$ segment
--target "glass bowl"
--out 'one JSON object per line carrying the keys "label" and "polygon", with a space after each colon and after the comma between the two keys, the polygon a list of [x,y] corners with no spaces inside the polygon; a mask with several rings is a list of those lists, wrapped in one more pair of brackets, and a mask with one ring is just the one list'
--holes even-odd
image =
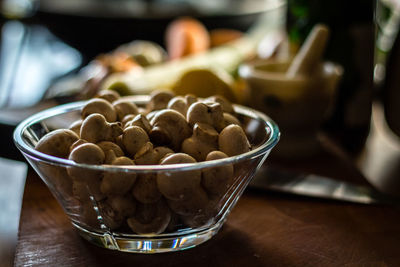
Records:
{"label": "glass bowl", "polygon": [[[252,109],[237,105],[233,106],[254,149],[249,152],[228,158],[189,164],[120,166],[79,164],[69,160],[52,156],[36,151],[34,148],[40,138],[52,130],[66,128],[73,122],[80,118],[80,112],[85,102],[81,101],[58,106],[33,115],[19,124],[14,133],[15,144],[42,179],[60,204],[74,226],[83,238],[101,247],[127,252],[154,253],[176,251],[196,246],[208,240],[217,233],[226,220],[228,215],[257,171],[278,141],[280,134],[277,125],[265,115]],[[120,195],[103,195],[98,187],[107,175],[126,182]],[[176,198],[166,198],[159,192],[157,180],[161,178],[172,188],[184,188],[185,194]],[[148,102],[149,96],[136,96],[131,99],[139,106]],[[196,189],[185,188],[185,183],[198,182]],[[72,179],[71,172],[78,174],[79,178]],[[130,183],[131,177],[136,177],[134,184]]]}

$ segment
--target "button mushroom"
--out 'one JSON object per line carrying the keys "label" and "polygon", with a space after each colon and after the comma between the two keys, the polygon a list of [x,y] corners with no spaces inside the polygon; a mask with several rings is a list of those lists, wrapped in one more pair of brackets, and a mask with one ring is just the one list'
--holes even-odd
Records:
{"label": "button mushroom", "polygon": [[[112,161],[116,160],[115,159],[115,158],[124,156],[124,153],[122,149],[116,144],[112,142],[108,141],[102,141],[96,144],[101,148],[105,155],[105,158],[104,163],[107,164],[112,164]],[[109,152],[112,151],[112,153]]]}
{"label": "button mushroom", "polygon": [[147,104],[146,108],[148,112],[156,110],[161,110],[166,108],[168,104],[168,103],[174,96],[174,94],[172,92],[168,91],[161,91],[157,90],[152,92],[151,97],[148,103]]}
{"label": "button mushroom", "polygon": [[192,131],[186,120],[184,116],[178,112],[170,109],[166,109],[159,112],[152,118],[151,122],[152,128],[149,134],[152,142],[158,145],[163,145],[167,146],[171,148],[175,151],[179,151],[183,140],[191,136]]}
{"label": "button mushroom", "polygon": [[186,115],[187,120],[190,125],[194,125],[196,123],[200,122],[208,124],[214,127],[219,132],[223,127],[223,123],[224,121],[222,108],[219,103],[210,103],[196,102],[190,106],[187,112],[187,117]]}
{"label": "button mushroom", "polygon": [[164,200],[161,200],[155,203],[149,204],[142,204],[138,203],[136,209],[135,215],[127,219],[127,222],[132,231],[138,234],[158,234],[164,232],[168,225],[171,219],[171,213],[169,209]]}
{"label": "button mushroom", "polygon": [[[123,195],[130,191],[132,187],[136,180],[136,173],[127,171],[128,172],[120,172],[106,171],[103,178],[101,182],[100,189],[103,194],[108,195]],[[111,164],[121,166],[121,165],[126,166],[131,166],[135,163],[130,159],[126,157],[122,156],[115,159]]]}
{"label": "button mushroom", "polygon": [[73,143],[70,147],[70,151],[71,151],[77,147],[82,144],[87,143],[87,141],[83,139],[79,139]]}
{"label": "button mushroom", "polygon": [[[210,195],[220,196],[227,192],[228,188],[232,184],[234,172],[233,164],[224,164],[226,165],[212,167],[202,170],[202,185]],[[220,151],[212,151],[207,155],[206,160],[207,161],[221,159],[229,157],[224,153]]]}
{"label": "button mushroom", "polygon": [[63,158],[68,158],[70,151],[70,147],[73,143],[79,139],[77,134],[71,130],[65,129],[58,129],[48,133],[40,139],[38,143],[36,144],[35,149],[40,152],[53,156]]}
{"label": "button mushroom", "polygon": [[134,215],[136,208],[136,202],[132,197],[128,196],[122,196],[118,195],[116,196],[109,196],[106,200],[99,203],[99,212],[102,217],[104,224],[112,230],[119,228],[124,222],[126,218]]}
{"label": "button mushroom", "polygon": [[122,134],[122,130],[120,122],[108,123],[103,115],[99,114],[91,114],[84,120],[81,127],[80,134],[81,138],[89,142],[93,143],[97,143],[103,141],[114,141],[118,136]]}
{"label": "button mushroom", "polygon": [[113,102],[112,104],[116,112],[118,120],[122,121],[125,116],[131,114],[138,114],[139,112],[137,106],[132,102],[126,99],[121,98]]}
{"label": "button mushroom", "polygon": [[241,124],[238,118],[229,113],[225,112],[223,114],[224,121],[223,126],[224,124],[224,128],[229,125],[231,124],[235,124],[241,126]]}
{"label": "button mushroom", "polygon": [[[97,201],[105,197],[100,190],[100,184],[102,177],[101,172],[96,170],[91,170],[78,167],[68,167],[67,171],[71,178],[76,182],[82,182],[83,190],[88,189],[88,194],[92,195]],[[78,146],[74,149],[70,153],[69,159],[77,163],[80,163],[94,165],[99,165],[103,164],[105,156],[103,151],[96,145],[91,143],[85,143]]]}
{"label": "button mushroom", "polygon": [[132,157],[139,151],[139,149],[149,141],[149,138],[145,130],[144,131],[141,127],[135,126],[131,126],[126,128],[123,130],[122,138],[122,142],[127,153]]}
{"label": "button mushroom", "polygon": [[187,111],[190,105],[191,105],[196,102],[197,102],[197,97],[196,97],[193,95],[189,94],[184,96],[176,96],[170,100],[167,106],[168,109],[172,109],[177,111],[179,112],[186,117]]}
{"label": "button mushroom", "polygon": [[134,117],[128,122],[125,124],[125,128],[129,127],[130,126],[136,126],[140,127],[146,131],[148,133],[150,132],[151,128],[150,122],[149,121],[146,116],[142,115],[143,114],[139,114]]}
{"label": "button mushroom", "polygon": [[218,132],[211,126],[207,124],[203,123],[196,123],[193,129],[193,133],[192,137],[185,139],[182,144],[182,152],[186,153],[193,157],[198,161],[205,161],[207,154],[213,151],[218,149]]}
{"label": "button mushroom", "polygon": [[[168,199],[173,200],[181,200],[188,199],[192,193],[200,187],[201,179],[201,171],[197,170],[181,171],[181,170],[176,172],[172,171],[168,171],[162,172],[157,173],[157,184],[158,188],[163,195]],[[188,155],[183,153],[175,153],[164,158],[161,162],[162,165],[169,164],[196,163],[195,159]]]}
{"label": "button mushroom", "polygon": [[241,127],[237,125],[231,124],[224,128],[219,135],[218,141],[219,145],[219,150],[223,152],[229,156],[234,156],[250,151],[251,146],[244,131]]}
{"label": "button mushroom", "polygon": [[152,173],[144,173],[138,175],[136,183],[135,183],[133,188],[132,193],[136,200],[137,200],[142,203],[147,204],[154,203],[160,200],[161,196],[162,196],[159,190],[158,191],[157,183],[156,178],[157,180],[156,174]]}
{"label": "button mushroom", "polygon": [[223,113],[224,112],[225,112],[229,113],[234,114],[234,109],[230,101],[229,101],[225,98],[223,96],[217,95],[213,95],[215,96],[211,96],[207,98],[206,98],[204,102],[213,102],[218,103],[221,105]]}
{"label": "button mushroom", "polygon": [[188,106],[184,97],[180,96],[176,96],[169,101],[167,107],[168,109],[172,109],[177,111],[183,115],[186,116],[186,111],[187,113]]}
{"label": "button mushroom", "polygon": [[166,147],[159,147],[153,148],[153,144],[150,142],[148,142],[144,145],[143,145],[141,149],[135,154],[134,159],[137,165],[149,165],[158,164],[159,162],[166,154],[172,153],[174,152],[170,149]]}
{"label": "button mushroom", "polygon": [[96,98],[101,98],[109,102],[109,103],[113,103],[115,101],[120,98],[120,97],[119,93],[113,90],[101,90],[96,96]]}
{"label": "button mushroom", "polygon": [[84,120],[80,119],[75,121],[67,128],[73,131],[79,136],[80,134],[80,129],[83,121]]}
{"label": "button mushroom", "polygon": [[108,122],[112,122],[116,121],[117,117],[117,114],[112,104],[105,100],[100,98],[95,98],[90,100],[89,100],[82,109],[82,118],[84,119],[90,115],[93,114],[97,113],[103,115]]}

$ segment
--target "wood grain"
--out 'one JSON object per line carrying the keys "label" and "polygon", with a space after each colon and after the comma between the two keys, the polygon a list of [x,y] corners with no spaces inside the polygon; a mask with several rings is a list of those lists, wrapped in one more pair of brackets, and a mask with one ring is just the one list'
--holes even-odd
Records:
{"label": "wood grain", "polygon": [[388,206],[371,206],[325,201],[307,198],[276,194],[271,192],[247,190],[237,204],[221,231],[211,240],[195,248],[180,252],[150,255],[131,254],[112,251],[97,247],[82,239],[74,229],[58,204],[41,180],[31,170],[28,176],[22,210],[19,239],[14,266],[130,266],[134,265],[153,266],[400,266],[400,223],[400,209]]}

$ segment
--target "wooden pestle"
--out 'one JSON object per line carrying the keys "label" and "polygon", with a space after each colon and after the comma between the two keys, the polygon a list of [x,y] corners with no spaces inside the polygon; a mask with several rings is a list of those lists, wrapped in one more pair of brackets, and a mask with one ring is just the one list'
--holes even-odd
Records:
{"label": "wooden pestle", "polygon": [[298,75],[310,75],[313,71],[316,66],[318,66],[321,59],[326,46],[329,35],[329,29],[326,25],[320,24],[316,24],[313,28],[297,54],[292,61],[285,75],[289,78],[293,78]]}

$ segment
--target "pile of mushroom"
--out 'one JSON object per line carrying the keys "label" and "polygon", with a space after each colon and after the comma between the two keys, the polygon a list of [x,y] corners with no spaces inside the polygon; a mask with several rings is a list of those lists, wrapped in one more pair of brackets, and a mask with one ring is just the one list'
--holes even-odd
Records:
{"label": "pile of mushroom", "polygon": [[[226,158],[250,151],[251,146],[230,102],[218,95],[201,100],[192,95],[176,96],[167,91],[154,92],[146,106],[140,108],[127,98],[123,98],[113,91],[102,91],[97,97],[90,100],[82,108],[81,119],[72,123],[69,129],[60,129],[52,131],[39,140],[36,150],[54,156],[71,160],[77,163],[96,165],[116,165],[121,166],[193,163]],[[231,163],[220,166],[184,171],[157,171],[144,172],[121,171],[117,172],[74,167],[67,167],[63,174],[63,180],[69,179],[71,195],[80,203],[82,218],[89,225],[94,226],[100,219],[110,230],[129,229],[138,234],[156,234],[174,230],[178,227],[196,227],[209,222],[218,211],[218,204],[234,181],[234,167]],[[54,168],[48,167],[48,175],[55,175]],[[92,208],[95,202],[98,209]]]}

